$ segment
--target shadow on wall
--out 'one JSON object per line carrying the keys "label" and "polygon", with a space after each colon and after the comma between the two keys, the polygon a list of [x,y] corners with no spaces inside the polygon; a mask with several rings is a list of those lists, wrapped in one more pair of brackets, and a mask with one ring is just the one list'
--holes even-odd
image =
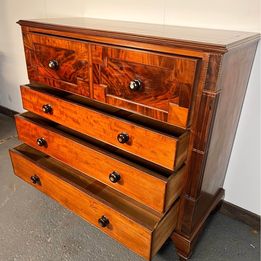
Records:
{"label": "shadow on wall", "polygon": [[[15,76],[11,75],[9,75],[7,76],[4,72],[4,66],[6,65],[7,61],[7,56],[2,52],[0,52],[0,105],[2,104],[11,103],[12,105],[13,101],[13,100],[10,94],[8,94],[8,85],[9,87],[12,83],[11,84],[11,79]],[[8,101],[5,100],[7,99]],[[9,78],[10,80],[8,80]]]}
{"label": "shadow on wall", "polygon": [[11,109],[15,111],[23,111],[22,106],[20,95],[19,84],[28,82],[22,42],[21,31],[18,25],[16,24],[17,20],[21,18],[28,9],[23,10],[21,7],[23,1],[18,3],[18,0],[13,1],[7,0],[0,0],[0,15],[1,19],[0,28],[0,105]]}

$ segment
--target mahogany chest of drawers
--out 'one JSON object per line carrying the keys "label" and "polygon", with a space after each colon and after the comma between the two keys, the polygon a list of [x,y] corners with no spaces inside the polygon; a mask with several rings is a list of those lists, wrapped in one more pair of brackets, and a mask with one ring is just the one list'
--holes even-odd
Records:
{"label": "mahogany chest of drawers", "polygon": [[197,238],[207,218],[224,196],[223,183],[246,89],[258,41],[260,35],[251,33],[202,29],[111,21],[83,18],[68,18],[25,21],[18,21],[22,29],[29,84],[21,86],[23,108],[29,111],[16,117],[16,125],[19,139],[25,143],[9,151],[15,174],[144,258],[150,260],[170,236],[181,259],[187,259],[191,254]]}

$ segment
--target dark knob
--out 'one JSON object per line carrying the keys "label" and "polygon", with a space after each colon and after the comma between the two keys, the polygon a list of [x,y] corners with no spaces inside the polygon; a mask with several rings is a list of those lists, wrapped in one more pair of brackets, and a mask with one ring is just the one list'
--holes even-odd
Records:
{"label": "dark knob", "polygon": [[109,224],[109,220],[104,216],[100,217],[102,218],[99,218],[98,222],[101,227],[105,227]]}
{"label": "dark knob", "polygon": [[137,90],[141,89],[142,85],[142,82],[139,80],[132,80],[131,82],[130,80],[129,87],[131,90]]}
{"label": "dark knob", "polygon": [[45,139],[43,138],[38,138],[37,141],[38,146],[45,146],[47,143]]}
{"label": "dark knob", "polygon": [[117,139],[120,143],[124,144],[124,143],[128,142],[129,138],[129,135],[126,133],[120,133],[119,135],[118,133]]}
{"label": "dark knob", "polygon": [[32,176],[31,175],[31,179],[33,183],[34,184],[39,184],[40,182],[40,178],[36,175]]}
{"label": "dark knob", "polygon": [[57,70],[59,66],[58,61],[54,60],[51,60],[50,62],[49,60],[48,67],[54,70]]}
{"label": "dark knob", "polygon": [[120,174],[115,171],[114,170],[111,174],[110,172],[109,178],[112,183],[114,183],[118,182],[121,178]]}
{"label": "dark knob", "polygon": [[49,113],[49,115],[52,111],[52,107],[50,106],[52,105],[46,104],[42,106],[42,111],[45,113]]}

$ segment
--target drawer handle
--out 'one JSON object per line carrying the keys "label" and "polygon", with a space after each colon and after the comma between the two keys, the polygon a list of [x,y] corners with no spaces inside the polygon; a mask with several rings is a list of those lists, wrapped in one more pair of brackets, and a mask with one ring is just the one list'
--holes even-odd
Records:
{"label": "drawer handle", "polygon": [[111,174],[110,172],[109,179],[112,183],[114,183],[118,182],[121,178],[120,174],[115,171],[114,170]]}
{"label": "drawer handle", "polygon": [[123,144],[128,142],[129,140],[129,135],[126,133],[119,133],[117,137],[117,140],[120,141],[118,142]]}
{"label": "drawer handle", "polygon": [[142,82],[139,80],[132,80],[131,82],[130,80],[129,87],[130,89],[134,91],[140,90],[142,86]]}
{"label": "drawer handle", "polygon": [[32,178],[30,178],[34,185],[35,184],[40,184],[40,178],[36,175],[32,176],[30,177]]}
{"label": "drawer handle", "polygon": [[108,226],[109,222],[109,218],[108,220],[105,216],[101,216],[103,217],[99,218],[98,222],[101,227],[105,227]]}
{"label": "drawer handle", "polygon": [[59,66],[59,64],[57,60],[51,60],[50,62],[49,60],[48,67],[53,70],[57,70]]}
{"label": "drawer handle", "polygon": [[37,145],[41,147],[44,146],[48,145],[47,144],[46,140],[45,139],[41,137],[42,138],[38,138],[37,141]]}
{"label": "drawer handle", "polygon": [[52,112],[52,106],[49,104],[44,104],[42,107],[42,111],[47,114],[51,114]]}

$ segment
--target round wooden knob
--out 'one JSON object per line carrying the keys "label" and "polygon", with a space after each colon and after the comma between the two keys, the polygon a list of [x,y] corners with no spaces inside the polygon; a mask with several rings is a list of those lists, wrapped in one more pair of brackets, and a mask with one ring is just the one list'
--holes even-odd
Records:
{"label": "round wooden knob", "polygon": [[129,138],[129,135],[126,133],[120,133],[119,135],[118,133],[117,139],[120,143],[124,144],[124,143],[128,142]]}
{"label": "round wooden knob", "polygon": [[36,175],[32,176],[31,175],[31,180],[33,183],[34,184],[39,184],[40,182],[40,178]]}
{"label": "round wooden knob", "polygon": [[111,174],[110,172],[109,179],[112,183],[114,183],[118,182],[121,178],[120,174],[115,171],[114,170]]}
{"label": "round wooden knob", "polygon": [[99,218],[98,223],[101,227],[105,227],[108,226],[109,222],[109,221],[105,216],[101,216],[103,217]]}
{"label": "round wooden knob", "polygon": [[47,144],[46,140],[45,139],[41,137],[42,138],[38,138],[37,141],[37,145],[41,147],[44,146],[48,145]]}
{"label": "round wooden knob", "polygon": [[54,60],[51,60],[50,62],[49,60],[48,67],[53,70],[57,70],[59,66],[58,61]]}
{"label": "round wooden knob", "polygon": [[52,108],[50,104],[46,104],[42,106],[42,111],[45,113],[49,113],[49,114],[52,112]]}
{"label": "round wooden knob", "polygon": [[130,80],[129,87],[130,89],[134,91],[137,90],[141,89],[142,85],[142,82],[139,80],[132,80],[131,82]]}

